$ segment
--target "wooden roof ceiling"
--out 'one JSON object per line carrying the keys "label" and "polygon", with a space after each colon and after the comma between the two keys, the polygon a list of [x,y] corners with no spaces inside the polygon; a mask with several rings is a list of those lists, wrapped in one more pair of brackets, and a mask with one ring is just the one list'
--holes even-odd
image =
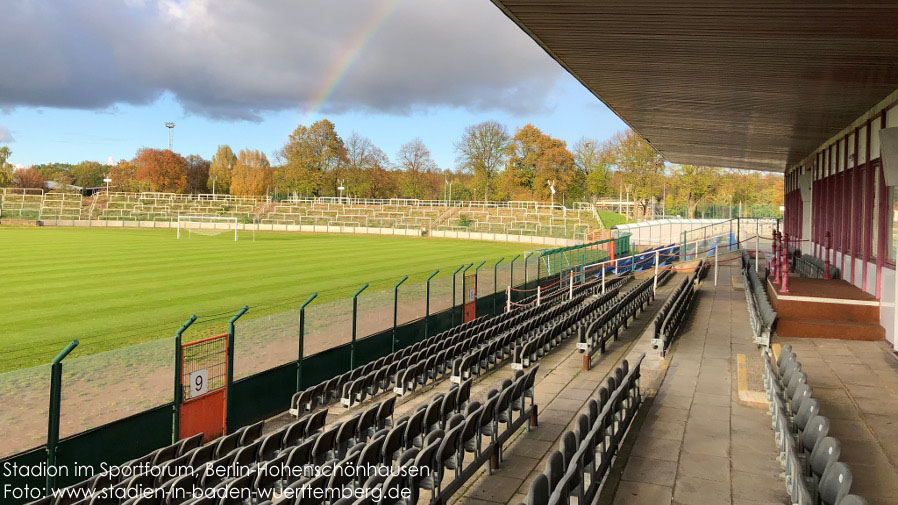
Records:
{"label": "wooden roof ceiling", "polygon": [[742,168],[780,172],[803,158],[898,87],[898,2],[892,0],[844,2],[729,0],[491,0],[585,86],[672,162]]}

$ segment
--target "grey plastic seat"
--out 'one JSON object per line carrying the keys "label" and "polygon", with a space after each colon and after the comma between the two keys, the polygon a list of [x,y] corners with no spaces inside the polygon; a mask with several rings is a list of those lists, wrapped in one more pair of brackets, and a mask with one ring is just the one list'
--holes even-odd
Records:
{"label": "grey plastic seat", "polygon": [[838,461],[841,451],[841,444],[837,438],[826,436],[816,446],[812,452],[809,459],[809,467],[811,475],[819,479],[831,463]]}
{"label": "grey plastic seat", "polygon": [[528,492],[525,504],[528,505],[547,505],[550,497],[551,491],[548,478],[543,474],[538,474],[532,482]]}
{"label": "grey plastic seat", "polygon": [[556,450],[549,454],[544,472],[548,479],[548,494],[553,491],[564,475],[565,471],[564,458],[561,452]]}
{"label": "grey plastic seat", "polygon": [[836,505],[869,505],[867,501],[863,498],[857,495],[849,494],[844,496],[841,500],[838,501]]}
{"label": "grey plastic seat", "polygon": [[800,409],[801,405],[804,401],[812,396],[813,390],[811,386],[807,384],[803,384],[797,387],[794,394],[789,400],[789,408],[790,412],[795,413]]}
{"label": "grey plastic seat", "polygon": [[798,431],[800,433],[804,431],[808,423],[811,419],[819,414],[820,409],[818,400],[813,398],[809,398],[804,401],[793,419],[793,425]]}
{"label": "grey plastic seat", "polygon": [[849,493],[853,477],[850,468],[843,462],[836,461],[829,466],[824,473],[818,485],[818,493],[820,501],[823,505],[836,505],[844,497]]}
{"label": "grey plastic seat", "polygon": [[806,428],[801,437],[801,444],[807,454],[812,453],[818,443],[824,439],[828,434],[830,426],[830,422],[828,418],[818,415],[810,420]]}

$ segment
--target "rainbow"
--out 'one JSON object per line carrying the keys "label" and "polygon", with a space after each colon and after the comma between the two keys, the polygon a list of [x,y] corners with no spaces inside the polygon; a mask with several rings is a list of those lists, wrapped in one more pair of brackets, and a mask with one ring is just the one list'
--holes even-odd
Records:
{"label": "rainbow", "polygon": [[335,59],[324,74],[324,78],[314,94],[304,114],[306,121],[310,119],[333,94],[344,79],[348,71],[358,59],[363,50],[374,37],[390,15],[396,10],[402,0],[382,0],[371,15],[344,47],[341,55]]}

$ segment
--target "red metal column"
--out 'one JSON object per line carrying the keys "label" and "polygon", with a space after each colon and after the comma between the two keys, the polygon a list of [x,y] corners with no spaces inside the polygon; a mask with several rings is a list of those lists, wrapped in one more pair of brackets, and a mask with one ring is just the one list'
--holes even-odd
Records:
{"label": "red metal column", "polygon": [[866,133],[865,137],[866,150],[864,174],[864,192],[863,203],[864,217],[861,227],[865,230],[863,241],[863,264],[861,269],[862,273],[862,289],[866,291],[868,282],[867,265],[870,259],[872,246],[872,236],[873,228],[872,223],[873,187],[873,180],[870,160],[871,152],[871,121],[869,118],[866,123]]}
{"label": "red metal column", "polygon": [[859,146],[859,127],[855,127],[854,134],[854,151],[855,155],[854,164],[852,171],[852,189],[853,193],[851,209],[852,209],[852,235],[853,233],[851,252],[851,283],[855,285],[855,279],[857,267],[856,260],[859,256],[860,242],[860,229],[861,225],[860,214],[860,191]]}

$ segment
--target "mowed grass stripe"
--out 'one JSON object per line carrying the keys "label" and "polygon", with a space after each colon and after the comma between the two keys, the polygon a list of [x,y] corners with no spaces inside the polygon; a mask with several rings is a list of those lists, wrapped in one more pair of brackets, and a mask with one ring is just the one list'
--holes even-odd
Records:
{"label": "mowed grass stripe", "polygon": [[[0,298],[8,314],[0,324],[0,372],[48,362],[72,337],[83,340],[76,356],[170,336],[189,315],[235,310],[246,303],[253,307],[248,318],[295,309],[310,293],[317,291],[321,302],[348,297],[364,282],[371,282],[370,292],[391,287],[404,274],[419,282],[437,267],[447,276],[462,263],[513,256],[533,247],[515,244],[371,236],[258,233],[254,243],[249,233],[241,233],[241,241],[235,244],[227,234],[211,237],[198,236],[188,240],[176,240],[171,230],[70,229],[62,228],[0,228],[0,260],[12,270],[0,278]],[[203,324],[211,331],[224,331],[225,321]]]}
{"label": "mowed grass stripe", "polygon": [[[210,268],[189,269],[179,265],[188,275],[173,271],[161,278],[156,274],[145,274],[122,277],[103,277],[107,281],[116,283],[111,287],[95,283],[87,288],[80,288],[79,297],[84,301],[80,304],[88,304],[93,295],[105,293],[111,298],[118,298],[122,304],[110,303],[110,307],[119,307],[131,302],[121,299],[147,295],[143,293],[136,293],[132,286],[138,285],[143,287],[145,292],[162,289],[171,283],[177,283],[179,295],[192,296],[209,290],[203,283],[204,279],[213,278],[218,284],[232,288],[246,288],[251,294],[253,286],[258,286],[258,278],[278,277],[283,265],[273,264],[263,268],[253,267],[255,278],[249,279],[241,270],[247,266],[227,265],[216,265]],[[382,277],[383,268],[393,262],[389,257],[378,257],[375,261],[347,262],[341,273],[350,276],[363,276],[371,279],[372,288],[380,281],[385,281],[390,277]],[[345,282],[323,271],[318,276],[306,274],[301,280],[323,286],[320,295],[324,298],[327,290],[345,287]],[[405,262],[409,269],[424,268],[417,272],[408,272],[416,277],[422,277],[431,272],[427,267],[441,261],[438,255],[414,256],[414,261]],[[45,288],[56,294],[46,294],[43,298],[46,303],[68,302],[67,307],[80,309],[79,304],[70,302],[70,297],[59,284],[48,284]],[[27,308],[31,304],[29,300],[12,298],[11,307],[23,319],[29,315]],[[275,287],[302,289],[302,286],[292,286],[296,279],[284,278],[282,284],[269,282],[266,286]],[[356,257],[344,255],[331,260],[338,261]],[[19,291],[27,292],[30,288],[22,286]],[[460,263],[468,258],[459,257],[455,260]],[[225,293],[220,291],[207,293],[211,295]],[[40,312],[41,308],[32,306],[32,310]],[[11,294],[16,294],[16,290],[11,290]],[[78,280],[70,282],[77,285]],[[10,322],[17,321],[14,316]]]}
{"label": "mowed grass stripe", "polygon": [[[69,256],[69,260],[78,262],[80,266],[67,270],[62,267],[51,268],[58,264],[58,255],[45,263],[30,261],[32,268],[22,271],[13,272],[11,277],[26,277],[37,276],[52,278],[57,274],[67,272],[95,273],[97,266],[115,266],[117,271],[126,272],[153,271],[160,265],[167,263],[166,255],[174,253],[180,254],[181,263],[186,266],[208,262],[207,248],[195,250],[174,248],[170,249],[156,249],[150,258],[142,257],[139,264],[133,261],[132,250],[110,249],[81,257]],[[252,251],[238,248],[244,246],[225,241],[221,253],[229,256],[216,258],[220,263],[237,264],[250,260],[266,250],[261,245],[259,250]],[[335,251],[333,246],[319,244],[313,248],[305,247],[303,253],[314,254],[339,252],[344,257],[350,257],[357,254],[348,249],[342,248]],[[268,260],[296,255],[296,251],[271,248],[273,252],[277,251],[277,255],[265,254]],[[443,240],[438,240],[444,249],[448,249]],[[142,247],[134,251],[147,252]],[[231,250],[224,249],[228,247],[235,248]],[[437,249],[437,253],[445,252]],[[455,248],[460,251],[465,248]]]}

